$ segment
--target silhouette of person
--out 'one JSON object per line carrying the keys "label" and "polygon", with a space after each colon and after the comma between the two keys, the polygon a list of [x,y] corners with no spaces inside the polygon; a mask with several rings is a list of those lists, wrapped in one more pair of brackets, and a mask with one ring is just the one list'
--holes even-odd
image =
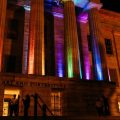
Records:
{"label": "silhouette of person", "polygon": [[46,120],[46,111],[47,107],[46,104],[43,104],[42,107],[42,120]]}
{"label": "silhouette of person", "polygon": [[23,99],[24,109],[24,116],[28,116],[28,111],[30,104],[30,96],[27,94],[25,97],[25,99]]}
{"label": "silhouette of person", "polygon": [[16,95],[14,94],[12,99],[11,99],[9,103],[10,107],[10,116],[17,116],[18,114],[18,99],[16,99]]}
{"label": "silhouette of person", "polygon": [[17,112],[16,110],[16,116],[18,116],[19,112],[19,103],[20,95],[18,95],[18,99],[16,99],[16,108]]}
{"label": "silhouette of person", "polygon": [[99,116],[103,116],[103,101],[102,97],[98,98],[97,97],[96,104],[96,108],[98,115]]}
{"label": "silhouette of person", "polygon": [[107,97],[103,95],[102,97],[103,101],[103,105],[104,115],[107,116],[105,115],[110,115],[109,105],[108,98]]}

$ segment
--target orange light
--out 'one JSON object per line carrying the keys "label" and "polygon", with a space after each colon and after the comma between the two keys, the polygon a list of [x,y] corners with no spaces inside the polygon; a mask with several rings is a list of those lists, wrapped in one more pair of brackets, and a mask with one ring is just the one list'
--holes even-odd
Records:
{"label": "orange light", "polygon": [[31,25],[30,28],[30,37],[29,50],[29,55],[28,68],[28,74],[33,74],[34,72],[34,52],[35,42],[34,44],[35,40],[35,27],[34,29],[35,26],[33,20],[32,23],[29,25]]}
{"label": "orange light", "polygon": [[28,68],[28,74],[33,74],[34,72],[34,40],[30,38],[30,44],[29,55]]}
{"label": "orange light", "polygon": [[[2,39],[0,39],[0,73],[2,69],[2,55],[3,43]],[[0,32],[1,32],[1,31],[0,30]]]}

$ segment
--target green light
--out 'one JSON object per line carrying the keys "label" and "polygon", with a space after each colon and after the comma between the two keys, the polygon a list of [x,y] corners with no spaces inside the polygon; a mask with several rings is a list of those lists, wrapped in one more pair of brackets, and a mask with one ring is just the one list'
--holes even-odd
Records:
{"label": "green light", "polygon": [[72,49],[70,47],[68,50],[67,60],[68,66],[68,77],[71,78],[73,77],[73,71],[72,58]]}

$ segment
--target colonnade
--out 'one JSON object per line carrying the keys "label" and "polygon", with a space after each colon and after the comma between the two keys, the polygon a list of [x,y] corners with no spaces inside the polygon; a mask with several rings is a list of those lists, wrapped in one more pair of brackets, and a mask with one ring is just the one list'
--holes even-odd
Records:
{"label": "colonnade", "polygon": [[[41,75],[45,75],[45,55],[44,35],[44,0],[31,0],[31,7],[30,18],[29,41],[28,60],[28,74],[34,74]],[[81,73],[81,69],[80,54],[79,49],[78,38],[76,21],[75,8],[74,2],[71,0],[63,0],[64,4],[64,33],[65,53],[65,72],[66,76],[70,78],[75,77],[79,77]],[[99,80],[103,80],[104,78],[103,73],[102,62],[100,57],[99,44],[98,46],[99,38],[100,38],[97,23],[98,25],[97,18],[98,20],[97,12],[99,11],[95,7],[88,10],[88,16],[90,32],[91,36],[92,50],[93,66],[94,74],[95,79]],[[0,0],[0,71],[2,71],[2,60],[4,32],[5,23],[6,7],[6,0]],[[26,73],[25,70],[24,73]],[[86,72],[84,71],[82,71],[82,72]]]}

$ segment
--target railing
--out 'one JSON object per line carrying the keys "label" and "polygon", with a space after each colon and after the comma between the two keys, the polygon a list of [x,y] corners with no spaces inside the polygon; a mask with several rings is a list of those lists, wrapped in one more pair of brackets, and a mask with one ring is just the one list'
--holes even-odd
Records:
{"label": "railing", "polygon": [[[55,116],[54,115],[45,102],[41,97],[41,96],[36,93],[33,95],[32,96],[34,99],[34,117],[38,118],[36,117],[38,117],[38,114],[37,109],[39,105],[40,110],[41,108],[42,114],[42,120],[56,120]],[[52,116],[51,119],[47,117],[47,113],[46,115],[47,111],[51,114],[49,115]],[[42,105],[40,103],[41,101]],[[40,101],[39,102],[39,100],[40,100]]]}

